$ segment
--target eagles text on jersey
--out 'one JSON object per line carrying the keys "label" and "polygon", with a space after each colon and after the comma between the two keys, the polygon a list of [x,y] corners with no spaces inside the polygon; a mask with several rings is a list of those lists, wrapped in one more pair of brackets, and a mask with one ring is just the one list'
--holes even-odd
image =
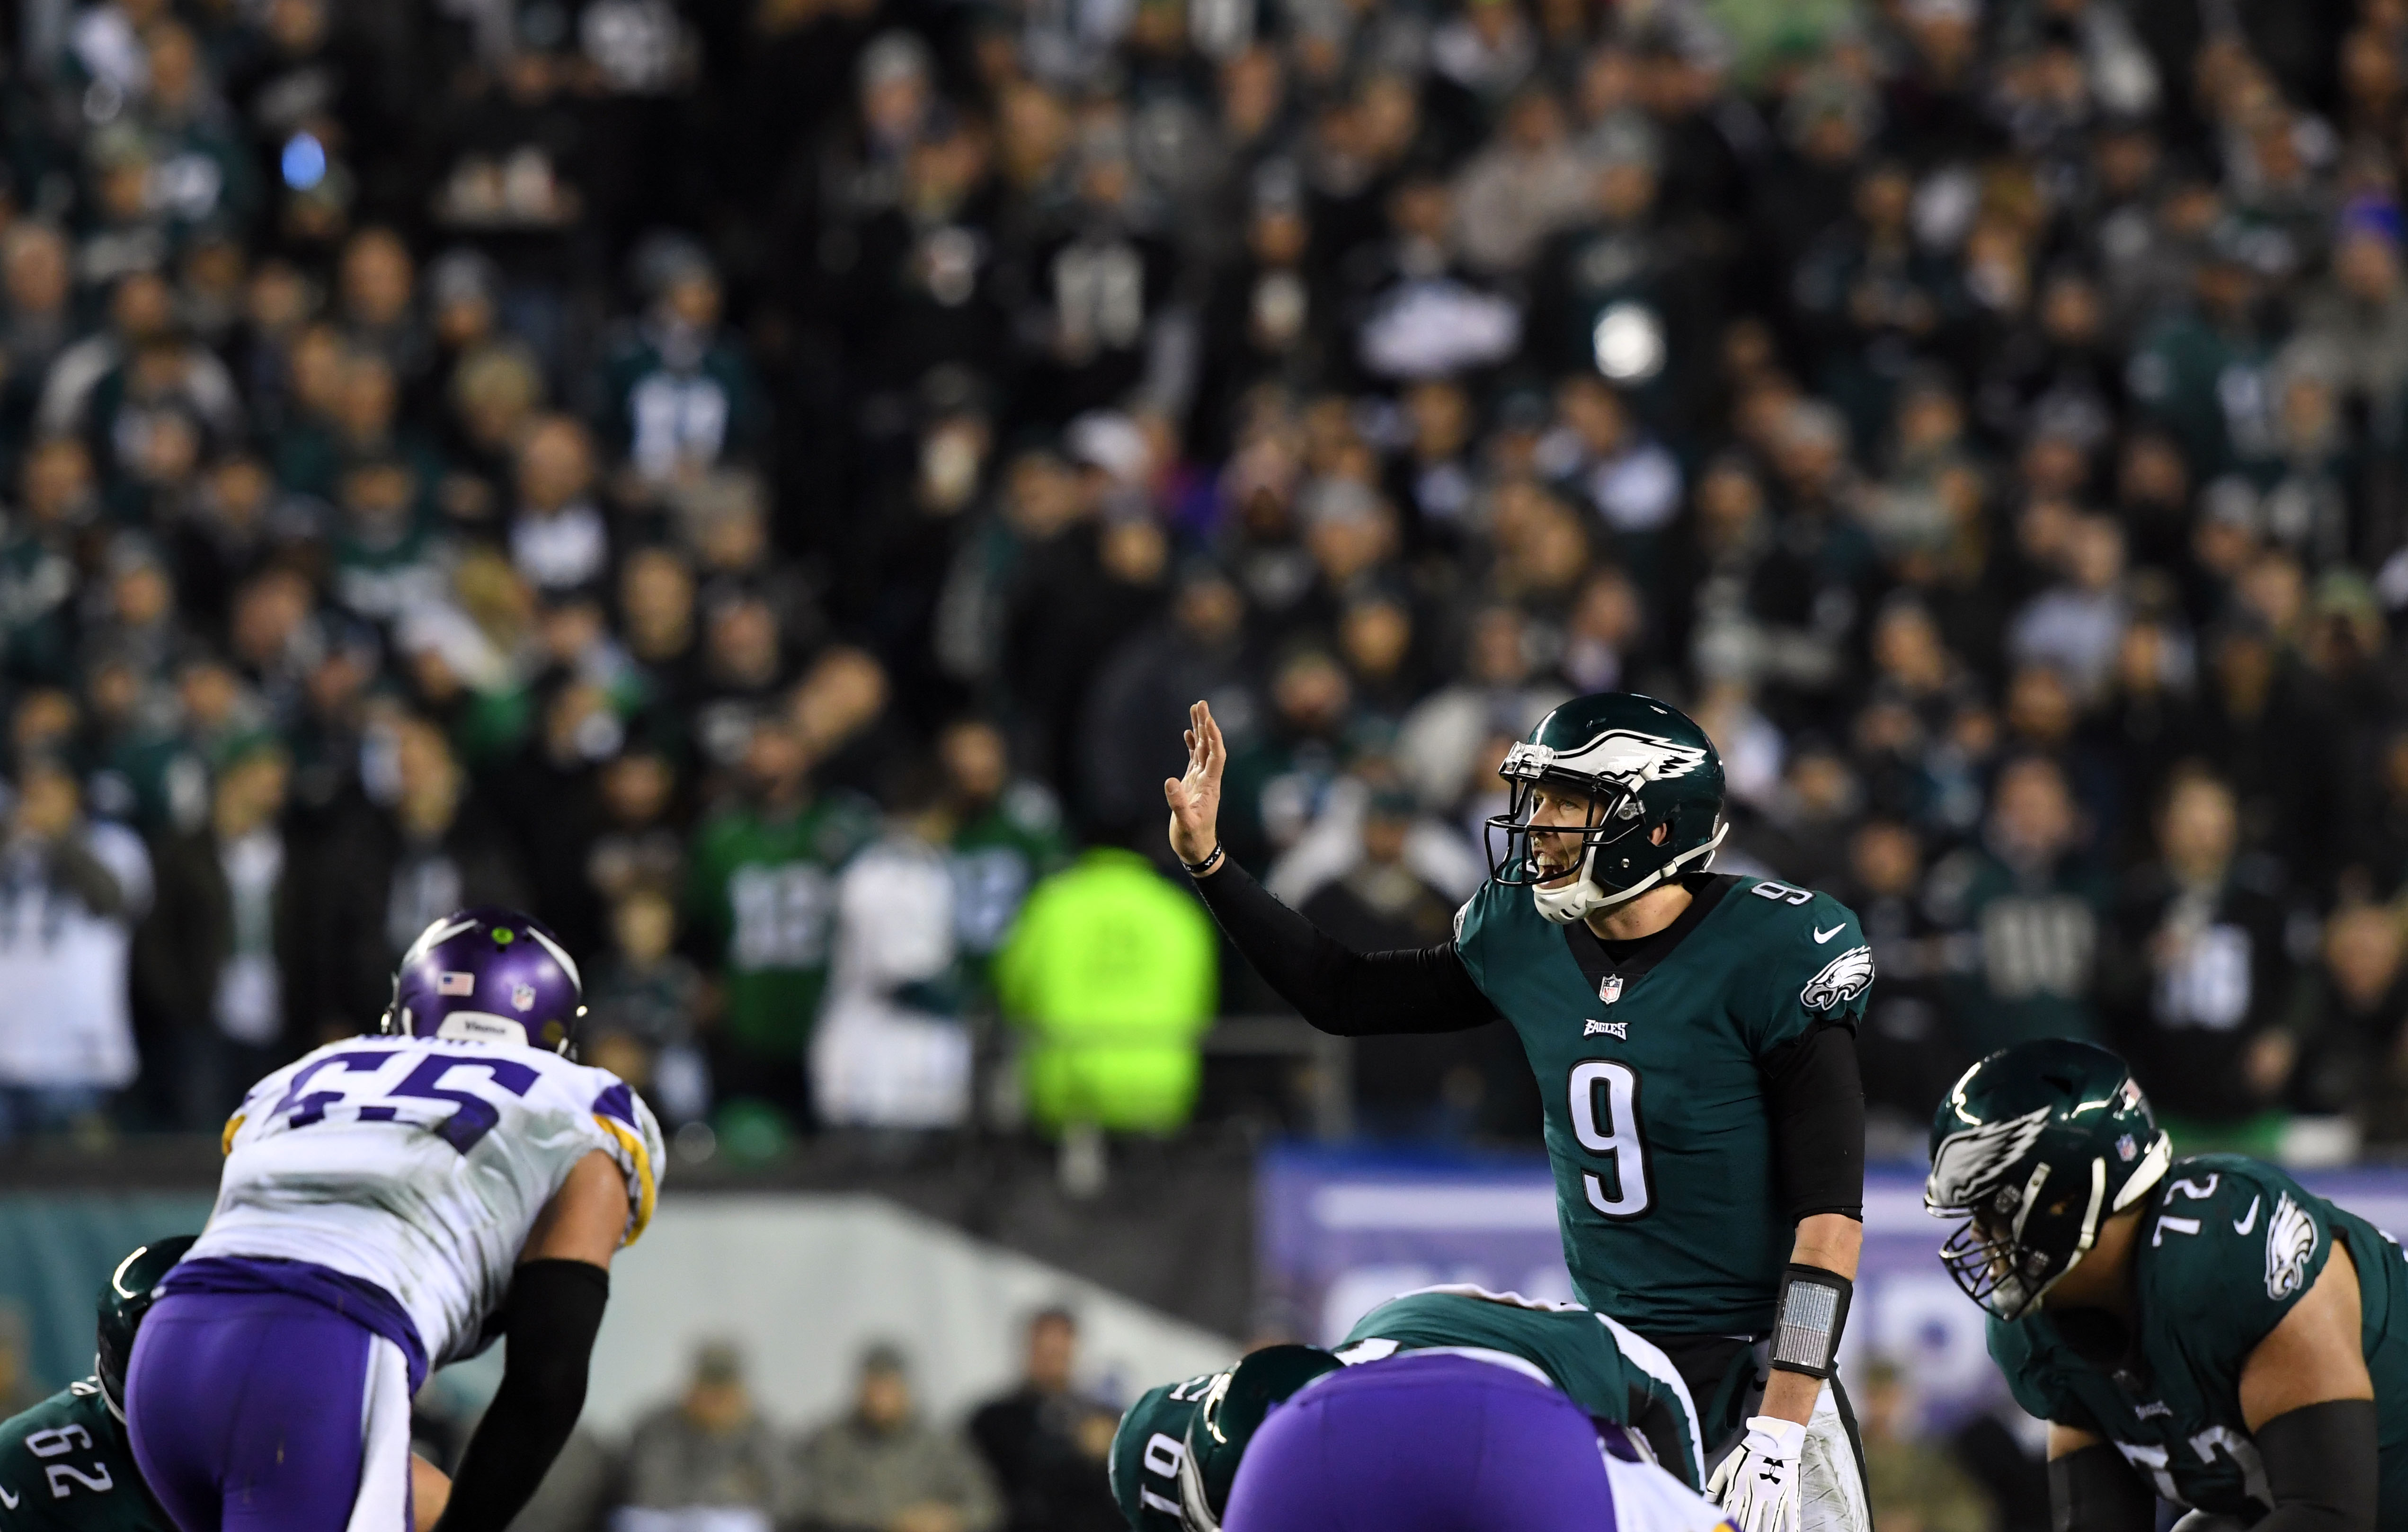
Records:
{"label": "eagles text on jersey", "polygon": [[1819,1025],[1856,1026],[1874,974],[1871,952],[1852,911],[1827,895],[1776,881],[1704,874],[1687,879],[1693,902],[1671,927],[1620,963],[1579,923],[1559,926],[1540,914],[1527,889],[1488,883],[1459,911],[1455,943],[1476,984],[1516,1030],[1542,1093],[1545,1139],[1555,1171],[1568,1267],[1582,1302],[1646,1334],[1760,1333],[1768,1329],[1795,1233],[1781,1205],[1763,1076],[1768,1062]]}

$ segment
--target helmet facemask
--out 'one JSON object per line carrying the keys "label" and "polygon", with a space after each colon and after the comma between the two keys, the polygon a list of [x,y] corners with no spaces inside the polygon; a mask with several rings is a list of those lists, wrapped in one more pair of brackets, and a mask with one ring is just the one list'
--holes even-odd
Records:
{"label": "helmet facemask", "polygon": [[2036,1160],[2025,1181],[2004,1180],[1962,1207],[1929,1207],[1937,1214],[1963,1214],[1963,1220],[1940,1248],[1941,1262],[1966,1295],[2001,1320],[2014,1321],[2031,1311],[2094,1246],[2103,1219],[2133,1204],[2161,1179],[2170,1157],[2170,1141],[2161,1137],[2110,1204],[2107,1159],[2094,1155],[2085,1167],[2067,1167],[2057,1175],[2046,1159]]}
{"label": "helmet facemask", "polygon": [[[1492,881],[1509,887],[1530,887],[1539,911],[1555,923],[1569,923],[1631,899],[1695,863],[1702,869],[1728,827],[1719,823],[1706,843],[1656,866],[1621,887],[1598,873],[1607,853],[1633,837],[1651,844],[1658,828],[1672,829],[1670,816],[1652,817],[1645,812],[1638,783],[1619,784],[1559,773],[1517,759],[1527,747],[1517,746],[1501,771],[1511,785],[1507,812],[1488,818],[1484,828]],[[1541,788],[1585,799],[1588,808],[1583,823],[1532,823]],[[1558,848],[1571,844],[1576,852],[1566,866],[1551,869],[1541,863],[1537,837],[1551,837]]]}

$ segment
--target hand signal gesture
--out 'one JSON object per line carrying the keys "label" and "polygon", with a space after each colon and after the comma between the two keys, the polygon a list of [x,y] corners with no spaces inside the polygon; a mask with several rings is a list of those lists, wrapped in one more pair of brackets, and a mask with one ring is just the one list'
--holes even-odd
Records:
{"label": "hand signal gesture", "polygon": [[1171,811],[1168,828],[1169,842],[1175,854],[1183,862],[1195,866],[1211,856],[1218,845],[1217,823],[1226,756],[1226,740],[1206,702],[1198,701],[1190,706],[1190,725],[1183,736],[1190,758],[1183,777],[1165,780],[1163,792]]}

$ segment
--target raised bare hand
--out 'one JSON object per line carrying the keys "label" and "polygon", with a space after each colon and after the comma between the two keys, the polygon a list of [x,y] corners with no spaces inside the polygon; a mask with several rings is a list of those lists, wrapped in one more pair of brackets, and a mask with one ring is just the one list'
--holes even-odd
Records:
{"label": "raised bare hand", "polygon": [[1170,847],[1182,862],[1196,864],[1210,856],[1218,843],[1217,823],[1226,756],[1226,740],[1206,702],[1198,701],[1191,705],[1189,725],[1183,736],[1190,759],[1183,777],[1164,780],[1165,798],[1171,811],[1168,829]]}

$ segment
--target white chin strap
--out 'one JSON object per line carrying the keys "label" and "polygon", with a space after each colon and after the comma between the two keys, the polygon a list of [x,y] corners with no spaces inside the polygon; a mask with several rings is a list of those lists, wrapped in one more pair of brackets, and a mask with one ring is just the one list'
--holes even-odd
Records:
{"label": "white chin strap", "polygon": [[1672,859],[1625,890],[1607,890],[1595,881],[1592,874],[1598,848],[1592,843],[1584,856],[1579,878],[1558,887],[1534,886],[1532,892],[1537,909],[1546,920],[1558,924],[1568,924],[1628,900],[1685,870],[1705,870],[1728,830],[1728,821],[1723,820],[1709,841]]}

